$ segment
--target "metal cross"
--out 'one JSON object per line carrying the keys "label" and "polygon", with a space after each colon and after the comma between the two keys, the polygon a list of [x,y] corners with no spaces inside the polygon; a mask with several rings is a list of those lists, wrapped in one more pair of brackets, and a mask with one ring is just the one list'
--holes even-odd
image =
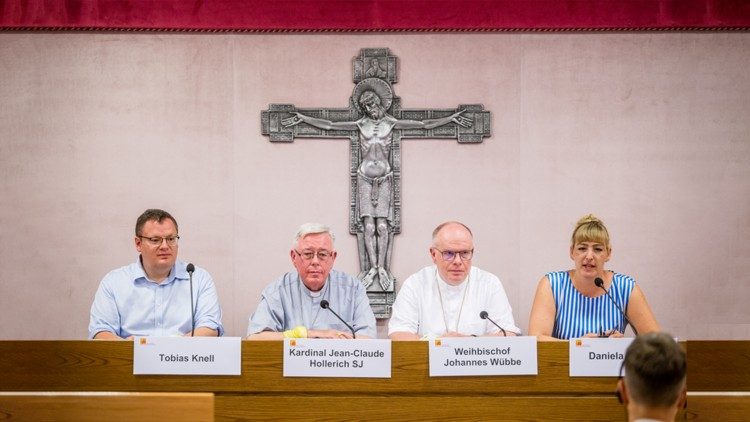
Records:
{"label": "metal cross", "polygon": [[373,311],[378,318],[389,318],[395,296],[395,279],[390,270],[394,235],[401,232],[401,139],[406,138],[433,138],[456,139],[460,143],[479,143],[490,135],[491,115],[481,104],[460,105],[455,109],[401,109],[401,99],[394,95],[393,86],[397,81],[398,59],[386,48],[363,49],[353,60],[355,86],[347,108],[311,108],[299,109],[290,104],[272,104],[261,115],[262,134],[270,137],[271,142],[291,142],[296,138],[348,138],[350,142],[350,195],[349,232],[357,236],[361,272],[359,276],[366,288]]}

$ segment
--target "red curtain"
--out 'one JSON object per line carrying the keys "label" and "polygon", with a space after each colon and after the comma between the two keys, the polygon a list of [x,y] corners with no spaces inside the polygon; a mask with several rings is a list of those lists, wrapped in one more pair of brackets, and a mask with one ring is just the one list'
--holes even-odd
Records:
{"label": "red curtain", "polygon": [[157,30],[198,31],[494,31],[639,30],[744,30],[750,28],[750,0],[745,0],[0,0],[0,30]]}

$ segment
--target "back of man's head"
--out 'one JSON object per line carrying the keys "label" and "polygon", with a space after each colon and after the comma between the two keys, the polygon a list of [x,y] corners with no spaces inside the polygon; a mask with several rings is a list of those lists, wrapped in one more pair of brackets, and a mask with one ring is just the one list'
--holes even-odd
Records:
{"label": "back of man's head", "polygon": [[663,333],[648,333],[637,336],[626,351],[624,362],[624,380],[630,400],[642,406],[657,408],[665,408],[677,405],[685,385],[687,365],[685,353],[669,334]]}

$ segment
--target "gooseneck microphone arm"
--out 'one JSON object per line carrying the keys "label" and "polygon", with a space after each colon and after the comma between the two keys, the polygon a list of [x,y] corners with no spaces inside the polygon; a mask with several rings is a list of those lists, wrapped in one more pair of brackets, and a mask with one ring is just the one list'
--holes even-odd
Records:
{"label": "gooseneck microphone arm", "polygon": [[507,337],[507,332],[499,325],[493,320],[491,318],[490,319],[487,311],[481,311],[479,315],[481,319],[485,319],[489,321],[493,324],[503,332],[503,335]]}
{"label": "gooseneck microphone arm", "polygon": [[606,288],[604,288],[604,282],[601,278],[597,277],[594,281],[595,285],[603,290],[607,296],[612,302],[616,307],[623,317],[624,319],[625,325],[623,329],[623,335],[629,324],[631,326],[636,336],[639,335],[635,327],[629,320],[626,314],[619,305],[614,299]]}
{"label": "gooseneck microphone arm", "polygon": [[335,315],[342,323],[348,327],[352,334],[352,338],[356,338],[355,332],[354,331],[352,327],[343,319],[332,309],[330,308],[329,303],[328,301],[324,299],[320,303],[321,308],[326,309],[327,309]]}
{"label": "gooseneck microphone arm", "polygon": [[194,337],[195,325],[195,311],[193,299],[193,274],[195,270],[194,264],[188,262],[186,269],[189,275],[190,285],[190,289],[191,311],[191,337]]}

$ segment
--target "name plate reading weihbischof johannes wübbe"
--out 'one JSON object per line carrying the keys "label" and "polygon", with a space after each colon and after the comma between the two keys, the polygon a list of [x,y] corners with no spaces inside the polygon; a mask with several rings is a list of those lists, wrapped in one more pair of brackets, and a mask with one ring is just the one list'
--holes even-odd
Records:
{"label": "name plate reading weihbischof johannes w\u00fcbbe", "polygon": [[324,339],[284,339],[283,372],[283,377],[336,377],[359,378],[391,378],[391,341],[374,339],[348,340]]}
{"label": "name plate reading weihbischof johannes w\u00fcbbe", "polygon": [[525,336],[519,337],[452,337],[429,340],[429,360],[430,376],[476,376],[499,375],[538,375],[537,354],[537,337]]}
{"label": "name plate reading weihbischof johannes w\u00fcbbe", "polygon": [[140,375],[241,375],[241,337],[134,337],[134,347],[133,374]]}
{"label": "name plate reading weihbischof johannes w\u00fcbbe", "polygon": [[633,340],[633,338],[576,338],[569,340],[569,375],[572,377],[615,377],[620,376],[620,368],[624,359],[625,352],[627,348]]}

